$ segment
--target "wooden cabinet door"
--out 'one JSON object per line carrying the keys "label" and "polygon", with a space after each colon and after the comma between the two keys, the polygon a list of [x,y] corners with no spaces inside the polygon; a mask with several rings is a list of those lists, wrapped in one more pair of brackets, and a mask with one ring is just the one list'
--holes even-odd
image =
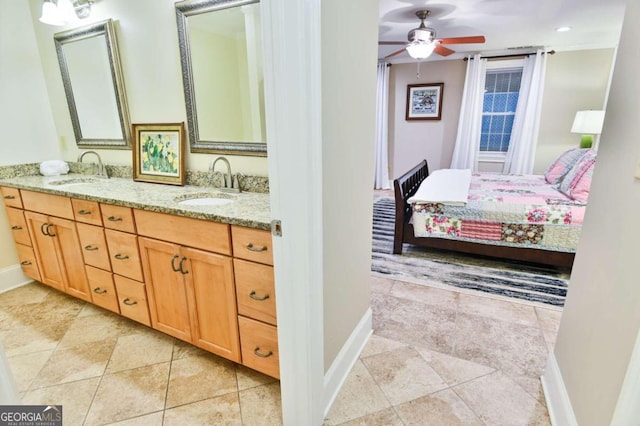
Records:
{"label": "wooden cabinet door", "polygon": [[24,213],[30,236],[42,282],[61,291],[65,291],[65,279],[63,267],[58,261],[57,248],[57,243],[55,239],[46,233],[49,222],[46,215],[28,211]]}
{"label": "wooden cabinet door", "polygon": [[187,287],[193,338],[192,343],[204,349],[234,361],[240,362],[240,351],[232,258],[200,250],[183,247],[180,254],[189,261],[183,263],[182,270]]}
{"label": "wooden cabinet door", "polygon": [[74,222],[70,220],[53,217],[49,217],[48,220],[51,225],[49,232],[58,243],[58,254],[59,262],[62,266],[66,276],[65,287],[65,291],[69,294],[83,300],[91,302],[91,294],[85,270],[84,261],[79,239]]}
{"label": "wooden cabinet door", "polygon": [[182,258],[180,254],[180,246],[173,244],[143,237],[138,239],[147,292],[152,327],[182,340],[191,341],[190,319],[184,276],[178,269]]}

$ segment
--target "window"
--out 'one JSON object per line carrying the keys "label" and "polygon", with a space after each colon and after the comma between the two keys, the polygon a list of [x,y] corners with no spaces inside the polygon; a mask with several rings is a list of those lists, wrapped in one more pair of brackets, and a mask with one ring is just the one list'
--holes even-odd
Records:
{"label": "window", "polygon": [[514,67],[512,63],[510,68],[500,67],[493,67],[486,72],[485,91],[484,97],[480,147],[480,153],[506,153],[508,150],[518,99],[522,74],[522,67]]}

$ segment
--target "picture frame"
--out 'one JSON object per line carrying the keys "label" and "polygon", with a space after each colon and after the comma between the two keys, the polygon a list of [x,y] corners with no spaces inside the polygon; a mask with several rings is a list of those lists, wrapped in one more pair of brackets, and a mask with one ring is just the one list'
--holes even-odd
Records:
{"label": "picture frame", "polygon": [[441,120],[442,110],[442,103],[444,83],[430,83],[426,84],[417,84],[407,85],[406,120]]}
{"label": "picture frame", "polygon": [[178,185],[184,185],[185,179],[185,129],[184,122],[180,123],[144,124],[132,124],[133,152],[133,180],[137,181]]}

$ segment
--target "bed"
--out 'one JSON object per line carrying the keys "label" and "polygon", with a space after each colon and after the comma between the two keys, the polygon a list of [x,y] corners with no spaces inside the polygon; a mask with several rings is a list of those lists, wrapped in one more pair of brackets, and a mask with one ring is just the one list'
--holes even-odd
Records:
{"label": "bed", "polygon": [[[580,160],[559,157],[544,175],[510,175],[468,172],[471,176],[466,202],[461,204],[455,202],[415,200],[415,195],[429,174],[428,163],[424,160],[400,177],[394,180],[395,209],[394,254],[401,254],[405,243],[425,247],[550,266],[569,270],[573,263],[586,203],[585,190],[587,197],[595,154],[590,159],[588,172],[568,174]],[[579,187],[574,182],[580,178],[584,181],[589,180],[577,189],[584,191],[582,196],[569,197],[559,190],[565,178],[565,193],[573,195],[568,179],[574,183],[573,188]],[[551,176],[552,183],[547,182],[554,166],[558,176]],[[585,151],[577,153],[584,157]]]}

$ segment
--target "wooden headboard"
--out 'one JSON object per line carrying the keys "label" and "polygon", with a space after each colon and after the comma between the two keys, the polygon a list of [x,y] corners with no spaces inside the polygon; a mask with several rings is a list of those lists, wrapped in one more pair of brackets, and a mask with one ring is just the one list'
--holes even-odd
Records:
{"label": "wooden headboard", "polygon": [[395,229],[394,248],[393,253],[398,254],[402,253],[402,237],[404,234],[404,228],[408,223],[411,216],[411,207],[407,200],[416,193],[420,185],[429,175],[428,162],[424,160],[400,177],[394,180],[395,202]]}

